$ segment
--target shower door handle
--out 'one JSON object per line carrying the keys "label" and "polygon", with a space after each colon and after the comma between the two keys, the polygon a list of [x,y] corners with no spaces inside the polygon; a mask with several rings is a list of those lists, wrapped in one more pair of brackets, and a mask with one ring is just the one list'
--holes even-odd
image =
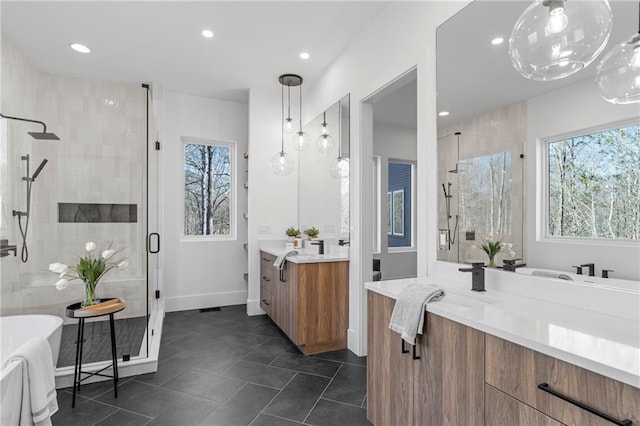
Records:
{"label": "shower door handle", "polygon": [[[149,234],[148,239],[148,249],[149,253],[154,254],[159,253],[160,249],[160,237],[159,233],[153,233]],[[152,249],[152,237],[156,237],[155,239],[157,244],[156,245],[156,250]]]}

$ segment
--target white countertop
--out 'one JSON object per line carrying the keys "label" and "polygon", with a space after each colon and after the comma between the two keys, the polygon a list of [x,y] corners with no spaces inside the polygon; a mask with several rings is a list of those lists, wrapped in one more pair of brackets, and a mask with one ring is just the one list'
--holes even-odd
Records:
{"label": "white countertop", "polygon": [[474,292],[470,290],[470,280],[467,288],[443,279],[405,279],[365,283],[365,288],[395,300],[405,286],[412,284],[437,285],[446,292],[445,299],[427,304],[427,311],[534,350],[617,380],[640,389],[640,321],[588,310],[492,289],[485,292]]}
{"label": "white countertop", "polygon": [[267,247],[261,247],[260,250],[269,254],[276,256],[280,256],[284,255],[292,250],[297,250],[299,254],[287,257],[287,261],[298,264],[332,262],[349,261],[349,256],[348,247],[344,247],[331,245],[327,245],[325,248],[325,254],[321,255],[317,254],[318,250],[318,246],[313,246],[309,248],[299,249],[290,249]]}

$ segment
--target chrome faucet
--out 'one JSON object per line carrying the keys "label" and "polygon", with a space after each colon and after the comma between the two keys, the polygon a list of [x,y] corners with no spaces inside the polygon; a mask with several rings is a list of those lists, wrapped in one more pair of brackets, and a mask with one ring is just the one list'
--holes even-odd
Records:
{"label": "chrome faucet", "polygon": [[472,291],[478,291],[482,292],[486,291],[485,287],[484,272],[484,262],[472,262],[472,268],[459,268],[459,271],[464,272],[472,272]]}
{"label": "chrome faucet", "polygon": [[506,271],[515,272],[517,268],[526,266],[526,263],[522,263],[518,264],[516,262],[523,259],[519,258],[515,258],[517,259],[503,259],[503,270]]}

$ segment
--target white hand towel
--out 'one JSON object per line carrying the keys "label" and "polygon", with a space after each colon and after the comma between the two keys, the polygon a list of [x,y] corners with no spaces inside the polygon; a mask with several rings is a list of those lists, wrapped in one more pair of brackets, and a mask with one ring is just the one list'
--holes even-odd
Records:
{"label": "white hand towel", "polygon": [[426,304],[433,301],[441,300],[445,295],[443,290],[435,286],[421,285],[420,284],[406,286],[401,292],[397,299],[391,318],[389,326],[390,329],[400,334],[403,339],[411,345],[415,345],[415,339],[417,334],[423,334],[424,320],[425,316]]}
{"label": "white hand towel", "polygon": [[[34,337],[11,354],[3,366],[3,370],[9,363],[18,362],[22,364],[21,410],[20,421],[20,426],[46,426],[51,425],[51,416],[58,410],[53,361],[51,350],[47,341],[41,337]],[[18,391],[14,395],[19,396]]]}

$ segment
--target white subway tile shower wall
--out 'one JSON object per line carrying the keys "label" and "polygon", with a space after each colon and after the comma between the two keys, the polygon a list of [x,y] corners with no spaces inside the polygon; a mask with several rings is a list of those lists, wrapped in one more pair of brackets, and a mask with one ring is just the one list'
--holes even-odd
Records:
{"label": "white subway tile shower wall", "polygon": [[[32,213],[28,241],[31,255],[27,264],[20,263],[18,258],[2,258],[2,298],[0,315],[26,313],[50,313],[64,317],[64,307],[83,298],[82,284],[74,280],[67,290],[60,292],[52,285],[58,278],[48,271],[48,265],[56,261],[74,264],[83,252],[85,241],[94,240],[101,248],[111,244],[125,255],[130,264],[128,271],[112,272],[98,287],[98,295],[125,297],[127,304],[124,317],[146,315],[145,249],[146,209],[146,175],[145,90],[139,85],[125,85],[44,74],[33,71],[16,50],[3,40],[3,84],[2,101],[3,111],[15,112],[14,103],[31,102],[19,112],[23,116],[44,121],[49,131],[57,134],[61,140],[22,143],[28,137],[25,126],[9,133],[25,133],[9,140],[8,161],[4,158],[11,188],[1,187],[10,192],[13,207],[3,205],[2,231],[9,233],[12,244],[18,242],[17,223],[11,216],[11,210],[24,208],[24,183],[19,180],[25,170],[19,159],[24,148],[31,146],[32,165],[46,157],[49,161],[33,187],[31,206]],[[58,223],[58,202],[136,204],[138,208],[138,223]]]}

